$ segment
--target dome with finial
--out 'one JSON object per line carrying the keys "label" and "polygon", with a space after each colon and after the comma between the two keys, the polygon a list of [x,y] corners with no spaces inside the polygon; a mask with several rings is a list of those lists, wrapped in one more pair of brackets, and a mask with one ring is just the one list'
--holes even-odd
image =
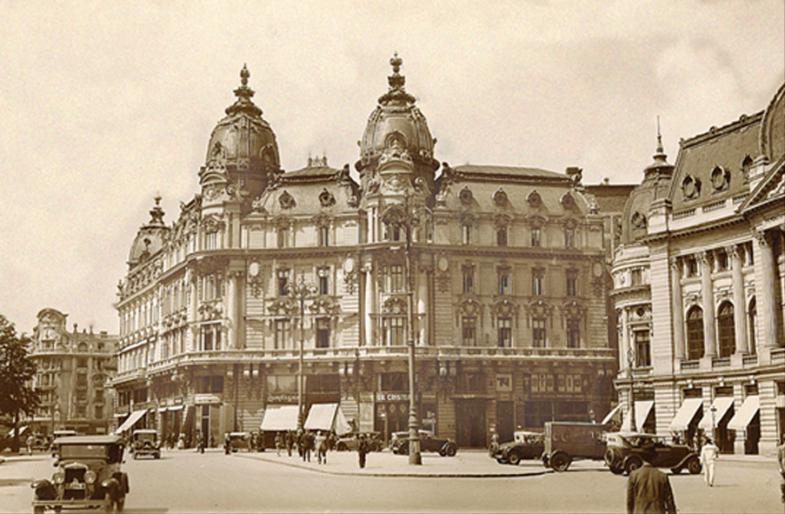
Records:
{"label": "dome with finial", "polygon": [[433,157],[435,140],[431,135],[425,117],[415,104],[415,97],[405,91],[405,77],[399,73],[403,62],[396,52],[390,60],[393,73],[388,77],[389,91],[378,99],[378,105],[370,116],[364,133],[360,143],[360,159],[355,166],[360,172],[376,164],[386,148],[394,144],[401,145],[415,164],[420,164],[432,170],[437,168],[438,164]]}
{"label": "dome with finial", "polygon": [[147,224],[143,225],[138,232],[131,247],[128,260],[129,269],[145,262],[162,248],[166,237],[170,229],[165,224],[163,220],[165,214],[160,205],[161,197],[158,195],[154,198],[155,204],[149,212],[151,217]]}
{"label": "dome with finial", "polygon": [[667,162],[667,156],[664,152],[658,117],[657,122],[657,144],[652,163],[644,169],[644,181],[632,191],[625,204],[624,213],[622,220],[622,231],[621,240],[623,244],[631,243],[639,239],[647,234],[649,207],[654,200],[665,197],[669,194],[674,165]]}
{"label": "dome with finial", "polygon": [[245,64],[240,73],[241,85],[233,91],[237,100],[225,110],[226,116],[218,122],[210,137],[205,161],[206,167],[218,166],[225,169],[230,179],[239,179],[250,192],[261,191],[269,175],[280,171],[279,152],[275,135],[270,126],[262,117],[262,110],[251,101],[255,93],[248,85],[250,74]]}

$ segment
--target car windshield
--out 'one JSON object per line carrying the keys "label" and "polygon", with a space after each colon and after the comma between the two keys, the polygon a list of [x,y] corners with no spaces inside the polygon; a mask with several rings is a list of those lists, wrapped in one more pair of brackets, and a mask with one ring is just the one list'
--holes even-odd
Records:
{"label": "car windshield", "polygon": [[156,434],[154,433],[136,433],[135,436],[136,440],[143,441],[148,441],[146,440],[154,441],[155,439]]}
{"label": "car windshield", "polygon": [[107,447],[104,445],[62,445],[59,452],[61,460],[62,459],[91,458],[96,459],[106,458],[107,454]]}

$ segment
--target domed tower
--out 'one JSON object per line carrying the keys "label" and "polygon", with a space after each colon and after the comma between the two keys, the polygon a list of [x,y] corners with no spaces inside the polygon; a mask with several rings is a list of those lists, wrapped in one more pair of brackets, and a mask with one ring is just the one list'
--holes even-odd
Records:
{"label": "domed tower", "polygon": [[139,229],[130,250],[128,261],[129,269],[130,270],[145,262],[159,251],[163,246],[166,238],[170,230],[165,224],[163,220],[165,214],[160,205],[161,196],[155,196],[155,206],[149,212],[151,217],[150,221]]}
{"label": "domed tower", "polygon": [[415,104],[415,98],[405,91],[405,77],[399,73],[403,60],[396,54],[389,60],[394,74],[388,77],[389,91],[379,98],[377,107],[371,114],[360,143],[360,159],[355,166],[360,174],[363,195],[376,193],[385,182],[393,182],[393,188],[406,182],[410,186],[417,184],[420,190],[433,191],[435,171],[438,167],[438,163],[433,157],[434,145],[436,141],[431,135],[425,117]]}
{"label": "domed tower", "polygon": [[262,117],[262,111],[251,99],[255,93],[248,85],[249,72],[245,64],[240,72],[241,84],[234,92],[237,100],[225,110],[227,116],[220,120],[213,130],[209,141],[205,163],[199,174],[202,189],[216,182],[232,185],[233,190],[246,190],[250,199],[256,198],[264,189],[274,174],[280,173],[280,165],[279,152],[275,135],[270,126]]}

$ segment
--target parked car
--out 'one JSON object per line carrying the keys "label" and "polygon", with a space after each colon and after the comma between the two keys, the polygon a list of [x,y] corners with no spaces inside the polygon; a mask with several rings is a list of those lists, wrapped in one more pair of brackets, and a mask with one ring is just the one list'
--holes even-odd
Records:
{"label": "parked car", "polygon": [[585,422],[545,422],[543,464],[557,471],[566,471],[574,459],[581,459],[604,460],[606,445],[603,435],[608,425]]}
{"label": "parked car", "polygon": [[[435,437],[432,431],[419,430],[420,444],[420,448],[421,452],[427,451],[432,452],[438,452],[440,456],[455,456],[457,452],[457,446],[455,442],[448,438],[443,438]],[[409,453],[409,436],[408,432],[395,432],[392,439],[391,448],[393,453],[405,455]]]}
{"label": "parked car", "polygon": [[[338,451],[356,451],[359,443],[359,434],[355,434],[351,435],[347,435],[339,438],[335,448]],[[363,434],[368,442],[370,447],[370,450],[375,452],[382,451],[384,445],[381,436],[378,432],[368,432]]]}
{"label": "parked car", "polygon": [[134,459],[137,459],[142,456],[151,456],[155,459],[160,459],[161,454],[160,443],[157,431],[153,429],[138,429],[133,431],[131,442],[133,450]]}
{"label": "parked car", "polygon": [[651,465],[662,468],[670,468],[675,475],[686,469],[692,474],[699,474],[702,468],[699,455],[686,445],[678,444],[669,444],[659,437],[652,434],[615,432],[605,434],[607,447],[604,458],[607,467],[615,474],[630,473],[642,465],[641,448],[644,442],[652,440],[657,455]]}
{"label": "parked car", "polygon": [[51,480],[36,480],[30,486],[35,490],[32,505],[34,514],[43,514],[46,509],[52,509],[59,513],[64,508],[74,508],[82,510],[92,508],[104,508],[108,513],[114,509],[118,512],[123,510],[125,499],[129,491],[128,475],[121,470],[124,446],[122,438],[116,435],[102,436],[74,436],[58,438],[53,442],[59,450],[58,460],[53,464],[58,468],[54,473]]}
{"label": "parked car", "polygon": [[226,434],[224,448],[225,454],[233,453],[243,449],[249,452],[253,451],[251,443],[251,434],[248,432],[230,432]]}
{"label": "parked car", "polygon": [[76,431],[68,429],[62,429],[60,430],[54,430],[52,436],[53,437],[52,442],[50,449],[53,458],[57,458],[58,451],[55,441],[59,438],[74,436],[78,435]]}
{"label": "parked car", "polygon": [[538,432],[522,431],[514,431],[514,441],[504,443],[499,446],[492,456],[501,464],[518,465],[522,459],[541,459],[544,449],[543,434]]}

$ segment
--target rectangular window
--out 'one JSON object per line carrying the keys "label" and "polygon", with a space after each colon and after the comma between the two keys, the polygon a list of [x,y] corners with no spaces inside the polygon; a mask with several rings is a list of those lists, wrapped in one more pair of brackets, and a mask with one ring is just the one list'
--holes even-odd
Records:
{"label": "rectangular window", "polygon": [[316,348],[328,348],[330,345],[330,322],[329,318],[317,318],[316,323]]}
{"label": "rectangular window", "polygon": [[544,275],[545,271],[541,268],[536,268],[532,270],[532,296],[540,296],[544,295]]}
{"label": "rectangular window", "polygon": [[510,348],[512,345],[512,322],[511,318],[505,317],[500,317],[497,319],[498,337],[497,341],[500,348]]}
{"label": "rectangular window", "polygon": [[403,337],[404,327],[404,318],[400,317],[387,317],[383,319],[383,345],[388,346],[402,346],[404,343]]}
{"label": "rectangular window", "polygon": [[714,254],[716,265],[716,271],[719,272],[726,271],[730,269],[728,255],[725,251],[719,251]]}
{"label": "rectangular window", "polygon": [[403,266],[399,265],[392,265],[389,267],[390,277],[390,292],[399,292],[404,290],[403,270]]}
{"label": "rectangular window", "polygon": [[630,281],[631,279],[631,285],[633,286],[637,286],[642,285],[643,280],[642,275],[642,269],[638,268],[636,269],[631,270]]}
{"label": "rectangular window", "polygon": [[531,232],[531,246],[534,247],[540,247],[541,245],[541,229],[538,227],[532,227]]}
{"label": "rectangular window", "polygon": [[285,248],[287,245],[287,234],[288,228],[277,228],[277,248]]}
{"label": "rectangular window", "polygon": [[463,293],[470,293],[474,292],[474,267],[470,265],[466,265],[462,267],[463,287]]}
{"label": "rectangular window", "polygon": [[508,246],[508,230],[506,226],[504,227],[498,227],[496,233],[497,246],[505,247]]}
{"label": "rectangular window", "polygon": [[543,318],[536,318],[532,320],[532,336],[533,346],[539,348],[544,348],[546,345],[546,320]]}
{"label": "rectangular window", "polygon": [[392,241],[401,241],[401,227],[397,224],[385,223],[384,228],[384,236],[385,240]]}
{"label": "rectangular window", "polygon": [[686,267],[687,277],[694,277],[698,276],[698,263],[695,257],[690,256],[685,259]]}
{"label": "rectangular window", "polygon": [[634,332],[634,336],[636,355],[636,367],[647,367],[651,366],[650,343],[650,337],[649,330],[639,330]]}
{"label": "rectangular window", "polygon": [[567,334],[567,348],[580,348],[580,320],[578,319],[572,318],[567,320]]}
{"label": "rectangular window", "polygon": [[574,270],[568,270],[566,277],[566,295],[569,297],[577,297],[577,272]]}
{"label": "rectangular window", "polygon": [[213,250],[218,249],[218,232],[213,232],[211,233],[207,233],[205,238],[206,248],[208,250]]}
{"label": "rectangular window", "polygon": [[462,344],[465,346],[476,346],[476,317],[472,316],[464,316],[461,323],[462,325]]}
{"label": "rectangular window", "polygon": [[330,234],[330,227],[326,225],[319,226],[319,246],[329,246]]}
{"label": "rectangular window", "polygon": [[463,245],[467,245],[471,244],[471,225],[469,224],[463,224],[462,227],[462,243]]}
{"label": "rectangular window", "polygon": [[511,294],[511,285],[510,268],[506,267],[500,267],[497,271],[498,295],[507,295]]}
{"label": "rectangular window", "polygon": [[289,273],[290,273],[288,269],[279,269],[277,272],[277,286],[278,296],[285,296],[289,294]]}
{"label": "rectangular window", "polygon": [[290,337],[290,319],[276,319],[274,323],[274,345],[275,349],[285,349]]}
{"label": "rectangular window", "polygon": [[330,269],[325,267],[318,269],[319,295],[329,295],[329,277]]}
{"label": "rectangular window", "polygon": [[575,229],[571,227],[567,227],[565,230],[565,248],[575,248]]}

